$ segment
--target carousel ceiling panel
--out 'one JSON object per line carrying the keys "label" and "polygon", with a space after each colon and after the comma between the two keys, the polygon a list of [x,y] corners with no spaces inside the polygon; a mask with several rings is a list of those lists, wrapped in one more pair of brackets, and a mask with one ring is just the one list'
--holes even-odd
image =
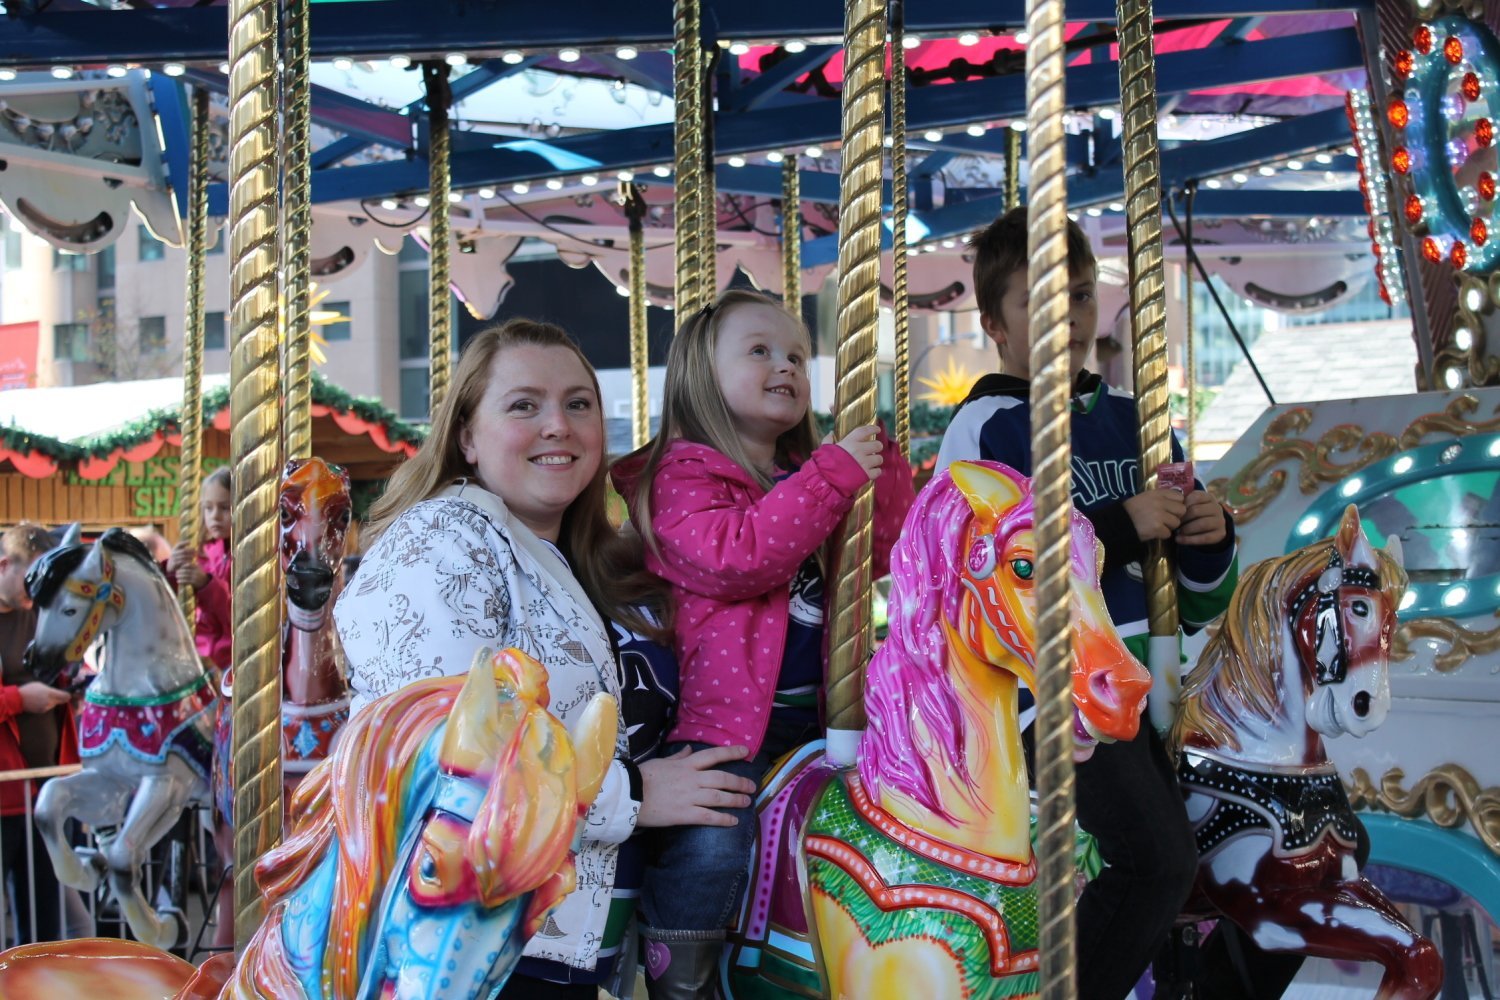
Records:
{"label": "carousel ceiling panel", "polygon": [[474,317],[487,320],[494,317],[514,281],[505,266],[522,243],[522,237],[501,237],[481,239],[454,239],[449,254],[451,280],[460,298]]}
{"label": "carousel ceiling panel", "polygon": [[182,238],[163,161],[150,93],[142,74],[117,80],[61,81],[7,87],[0,102],[0,155],[6,167],[0,174],[0,200],[31,231],[58,248],[74,252],[91,252],[113,243],[132,222],[133,209],[162,241],[180,247]]}

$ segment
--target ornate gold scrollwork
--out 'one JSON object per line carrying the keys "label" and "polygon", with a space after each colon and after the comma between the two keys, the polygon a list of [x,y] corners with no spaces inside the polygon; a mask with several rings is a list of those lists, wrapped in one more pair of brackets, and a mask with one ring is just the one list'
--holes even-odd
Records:
{"label": "ornate gold scrollwork", "polygon": [[[1288,471],[1272,468],[1284,460],[1293,459],[1299,463],[1298,481],[1301,493],[1312,494],[1321,484],[1335,482],[1398,450],[1398,439],[1384,432],[1365,433],[1362,428],[1351,424],[1340,424],[1327,431],[1314,443],[1295,436],[1306,431],[1313,421],[1313,412],[1305,407],[1296,407],[1276,416],[1263,435],[1261,454],[1231,478],[1216,479],[1209,484],[1209,490],[1230,507],[1239,524],[1252,520],[1280,493],[1287,479]],[[1334,461],[1334,455],[1356,451],[1359,455],[1351,462],[1340,464]]]}
{"label": "ornate gold scrollwork", "polygon": [[1466,820],[1485,845],[1493,852],[1500,853],[1500,788],[1481,789],[1477,780],[1459,764],[1449,763],[1436,767],[1407,790],[1401,786],[1406,774],[1399,768],[1393,768],[1382,775],[1378,787],[1365,769],[1356,768],[1348,788],[1353,806],[1388,811],[1407,818],[1424,815],[1439,827],[1455,828]]}
{"label": "ornate gold scrollwork", "polygon": [[[1400,441],[1402,450],[1410,449],[1429,436],[1440,434],[1462,437],[1478,433],[1500,431],[1500,416],[1480,423],[1470,419],[1479,407],[1479,401],[1474,395],[1466,393],[1453,399],[1441,413],[1427,414],[1412,422],[1401,434]],[[1500,406],[1495,412],[1500,414]]]}
{"label": "ornate gold scrollwork", "polygon": [[1487,631],[1471,630],[1448,618],[1419,618],[1402,623],[1395,633],[1390,656],[1392,660],[1408,660],[1416,654],[1412,644],[1415,640],[1427,639],[1445,643],[1447,648],[1434,657],[1434,668],[1441,673],[1452,672],[1473,656],[1500,650],[1500,625]]}

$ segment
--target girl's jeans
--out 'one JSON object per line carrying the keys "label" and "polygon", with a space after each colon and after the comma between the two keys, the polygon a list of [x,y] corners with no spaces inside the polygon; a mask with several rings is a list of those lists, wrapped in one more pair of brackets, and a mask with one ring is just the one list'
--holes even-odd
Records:
{"label": "girl's jeans", "polygon": [[[696,826],[667,827],[653,833],[642,892],[641,909],[645,925],[653,936],[685,940],[721,937],[736,915],[746,883],[758,828],[754,805],[743,809],[721,809],[739,820],[734,827]],[[753,758],[721,764],[720,769],[758,782],[780,756],[821,735],[816,724],[782,721],[773,716],[761,748]],[[697,752],[710,744],[678,742],[667,745],[661,753],[667,757],[686,746]]]}

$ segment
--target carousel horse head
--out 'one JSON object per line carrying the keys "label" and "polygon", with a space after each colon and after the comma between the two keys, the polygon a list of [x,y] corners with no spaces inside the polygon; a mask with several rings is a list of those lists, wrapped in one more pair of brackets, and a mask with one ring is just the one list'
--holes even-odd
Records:
{"label": "carousel horse head", "polygon": [[1390,706],[1388,663],[1399,603],[1407,584],[1398,537],[1392,535],[1385,549],[1377,551],[1366,538],[1356,507],[1349,505],[1334,537],[1305,547],[1286,556],[1257,563],[1242,576],[1220,625],[1184,684],[1180,712],[1171,734],[1172,746],[1219,747],[1238,754],[1248,734],[1304,725],[1319,737],[1365,736],[1383,723]]}
{"label": "carousel horse head", "polygon": [[94,544],[64,544],[42,555],[27,573],[26,584],[37,611],[37,627],[33,641],[25,653],[25,663],[38,679],[51,684],[64,670],[82,661],[85,652],[99,636],[110,631],[124,619],[128,599],[147,600],[164,610],[150,617],[165,628],[181,627],[177,630],[186,634],[187,626],[179,611],[174,617],[170,610],[176,606],[166,579],[144,544],[124,530],[115,527],[105,532]]}
{"label": "carousel horse head", "polygon": [[[1036,631],[1034,508],[1029,479],[996,462],[957,462],[934,478],[916,499],[891,557],[892,587],[889,604],[890,636],[868,668],[865,701],[870,723],[861,747],[861,774],[872,791],[889,782],[931,809],[934,768],[968,779],[970,768],[963,751],[968,698],[960,696],[960,688],[970,692],[1013,691],[1018,680],[1035,689]],[[1086,517],[1071,512],[1070,615],[1076,756],[1086,757],[1098,741],[1134,738],[1151,679],[1114,630],[1098,586],[1104,556]],[[1015,696],[1007,693],[1005,705],[1015,712]]]}
{"label": "carousel horse head", "polygon": [[352,517],[349,477],[343,469],[316,458],[289,460],[284,472],[279,497],[281,567],[285,575],[289,622],[297,629],[314,632],[326,624],[335,577],[344,554],[346,536]]}
{"label": "carousel horse head", "polygon": [[362,1000],[490,997],[508,979],[526,941],[575,884],[571,845],[577,825],[597,793],[613,755],[616,707],[609,697],[598,695],[572,737],[547,710],[549,695],[543,666],[521,652],[482,650],[466,677],[419,681],[375,703],[348,722],[332,756],[313,771],[294,794],[292,834],[257,864],[256,877],[268,905],[268,918],[250,944],[235,975],[250,997],[256,984],[283,984],[286,995],[333,996]]}

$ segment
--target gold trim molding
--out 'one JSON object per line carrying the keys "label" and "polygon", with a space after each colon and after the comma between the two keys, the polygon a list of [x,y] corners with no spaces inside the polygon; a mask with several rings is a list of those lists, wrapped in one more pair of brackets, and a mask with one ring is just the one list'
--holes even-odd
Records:
{"label": "gold trim molding", "polygon": [[[1398,451],[1413,448],[1428,437],[1443,435],[1460,438],[1479,433],[1500,431],[1500,416],[1479,422],[1472,419],[1479,408],[1479,398],[1468,393],[1453,398],[1442,411],[1419,416],[1397,436],[1378,431],[1367,434],[1361,426],[1343,423],[1328,430],[1315,442],[1300,437],[1313,422],[1313,410],[1303,406],[1293,407],[1274,418],[1263,435],[1260,454],[1232,477],[1217,478],[1208,484],[1209,491],[1229,506],[1239,524],[1247,523],[1259,515],[1282,491],[1288,478],[1288,470],[1273,468],[1286,460],[1295,461],[1299,490],[1305,495],[1317,492],[1321,484],[1334,483]],[[1336,458],[1354,453],[1353,460],[1340,463]]]}
{"label": "gold trim molding", "polygon": [[[1489,630],[1471,630],[1448,618],[1418,618],[1402,623],[1394,634],[1390,656],[1392,661],[1410,660],[1416,653],[1412,642],[1425,639],[1447,644],[1445,648],[1434,657],[1434,668],[1440,673],[1452,672],[1463,665],[1470,657],[1500,650],[1500,624]],[[1496,612],[1496,617],[1500,619],[1500,612]]]}
{"label": "gold trim molding", "polygon": [[1365,769],[1355,768],[1348,790],[1352,806],[1387,811],[1409,819],[1424,815],[1436,825],[1445,828],[1456,828],[1466,820],[1489,850],[1500,855],[1500,787],[1482,789],[1476,779],[1460,765],[1448,762],[1435,768],[1407,789],[1401,786],[1406,774],[1399,768],[1393,768],[1382,775],[1378,787]]}

